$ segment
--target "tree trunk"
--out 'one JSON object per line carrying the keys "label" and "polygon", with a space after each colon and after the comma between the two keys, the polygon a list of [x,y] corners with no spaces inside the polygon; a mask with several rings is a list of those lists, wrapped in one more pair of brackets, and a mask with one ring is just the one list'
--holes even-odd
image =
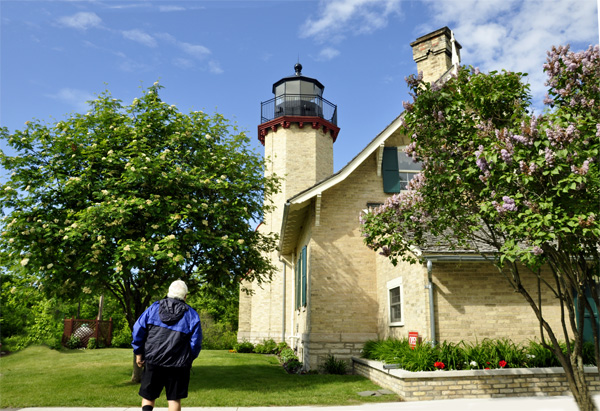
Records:
{"label": "tree trunk", "polygon": [[144,368],[138,367],[135,354],[133,356],[133,370],[131,380],[132,382],[139,383],[141,382],[142,373]]}
{"label": "tree trunk", "polygon": [[99,303],[98,310],[97,320],[101,321],[102,320],[104,301],[104,296],[103,293],[100,297]]}
{"label": "tree trunk", "polygon": [[[571,358],[572,374],[570,379],[568,374],[566,379],[568,380],[571,392],[577,404],[580,411],[596,411],[597,409],[595,405],[588,386],[586,382],[582,358],[581,354],[575,359]],[[566,375],[568,372],[565,368]]]}

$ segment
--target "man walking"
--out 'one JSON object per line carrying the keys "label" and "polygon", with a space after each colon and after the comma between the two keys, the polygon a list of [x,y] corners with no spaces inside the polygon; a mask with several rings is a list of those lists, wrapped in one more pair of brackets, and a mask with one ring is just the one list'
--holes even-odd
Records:
{"label": "man walking", "polygon": [[188,291],[186,284],[180,280],[176,280],[170,285],[167,297],[152,304],[138,319],[134,325],[132,345],[136,356],[136,362],[139,367],[145,366],[141,382],[139,394],[142,398],[142,411],[152,411],[156,401],[165,387],[169,411],[181,411],[181,399],[188,397],[188,388],[192,363],[201,350],[202,334],[200,319],[198,313],[185,302]]}

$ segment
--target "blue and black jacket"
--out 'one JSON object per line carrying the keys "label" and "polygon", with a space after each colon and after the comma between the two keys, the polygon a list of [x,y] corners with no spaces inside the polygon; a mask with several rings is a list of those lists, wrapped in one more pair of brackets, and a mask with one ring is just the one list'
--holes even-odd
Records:
{"label": "blue and black jacket", "polygon": [[167,297],[152,304],[138,319],[134,325],[132,346],[136,355],[141,354],[146,362],[153,365],[168,367],[190,367],[201,350],[202,338],[202,332],[200,320],[198,313],[183,301]]}

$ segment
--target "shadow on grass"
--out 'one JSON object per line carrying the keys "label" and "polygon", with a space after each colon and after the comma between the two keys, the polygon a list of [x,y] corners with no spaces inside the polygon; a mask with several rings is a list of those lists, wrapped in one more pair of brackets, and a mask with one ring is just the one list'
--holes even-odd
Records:
{"label": "shadow on grass", "polygon": [[327,390],[327,385],[332,384],[359,382],[365,381],[363,377],[355,375],[289,374],[279,365],[228,365],[224,366],[208,365],[193,366],[190,382],[190,391],[213,390],[277,392],[289,392],[302,391],[314,389]]}

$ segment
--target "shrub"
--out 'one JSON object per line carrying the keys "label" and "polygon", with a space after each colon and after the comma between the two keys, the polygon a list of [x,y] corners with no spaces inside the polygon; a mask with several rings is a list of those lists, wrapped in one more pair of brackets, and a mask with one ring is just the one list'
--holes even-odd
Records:
{"label": "shrub", "polygon": [[295,359],[289,360],[289,361],[283,364],[284,369],[289,373],[291,374],[295,374],[299,372],[302,368],[303,364],[297,358]]}
{"label": "shrub", "polygon": [[292,349],[288,348],[284,348],[280,353],[279,357],[281,364],[282,362],[283,367],[288,373],[293,374],[298,373],[302,368],[303,364],[299,360],[295,353]]}
{"label": "shrub", "polygon": [[122,321],[119,328],[117,322],[113,322],[114,329],[111,343],[111,347],[116,348],[131,348],[132,337],[132,333],[126,321]]}
{"label": "shrub", "polygon": [[333,374],[342,375],[346,374],[347,368],[347,364],[344,360],[340,360],[336,359],[333,355],[329,355],[324,363],[320,367],[324,373],[329,374]]}
{"label": "shrub", "polygon": [[258,344],[254,347],[254,351],[255,353],[266,354],[277,354],[278,352],[278,346],[276,342],[272,339],[268,339],[270,340],[265,340],[262,344]]}
{"label": "shrub", "polygon": [[66,342],[66,347],[70,349],[76,349],[80,347],[81,345],[81,339],[78,337],[74,335],[72,335]]}
{"label": "shrub", "polygon": [[254,352],[260,354],[266,354],[268,353],[264,344],[259,343],[254,346]]}
{"label": "shrub", "polygon": [[285,342],[281,342],[277,344],[276,349],[276,350],[275,354],[280,355],[283,350],[289,348],[288,344]]}
{"label": "shrub", "polygon": [[204,349],[224,350],[233,348],[237,342],[237,336],[231,324],[220,322],[216,322],[210,314],[202,312],[200,314],[203,337],[203,341],[202,345]]}
{"label": "shrub", "polygon": [[87,345],[87,349],[94,349],[98,348],[97,343],[97,339],[93,337],[91,338],[89,338]]}
{"label": "shrub", "polygon": [[275,354],[277,351],[277,343],[272,339],[271,339],[264,341],[264,343],[265,349],[267,354]]}
{"label": "shrub", "polygon": [[235,344],[234,349],[239,353],[250,353],[254,352],[254,345],[247,341],[246,341],[239,343]]}
{"label": "shrub", "polygon": [[281,363],[285,363],[292,359],[297,357],[294,351],[290,348],[287,348],[282,350],[279,356],[280,357],[280,361]]}
{"label": "shrub", "polygon": [[583,358],[584,364],[596,366],[596,361],[594,349],[594,344],[591,342],[586,342],[583,346]]}

